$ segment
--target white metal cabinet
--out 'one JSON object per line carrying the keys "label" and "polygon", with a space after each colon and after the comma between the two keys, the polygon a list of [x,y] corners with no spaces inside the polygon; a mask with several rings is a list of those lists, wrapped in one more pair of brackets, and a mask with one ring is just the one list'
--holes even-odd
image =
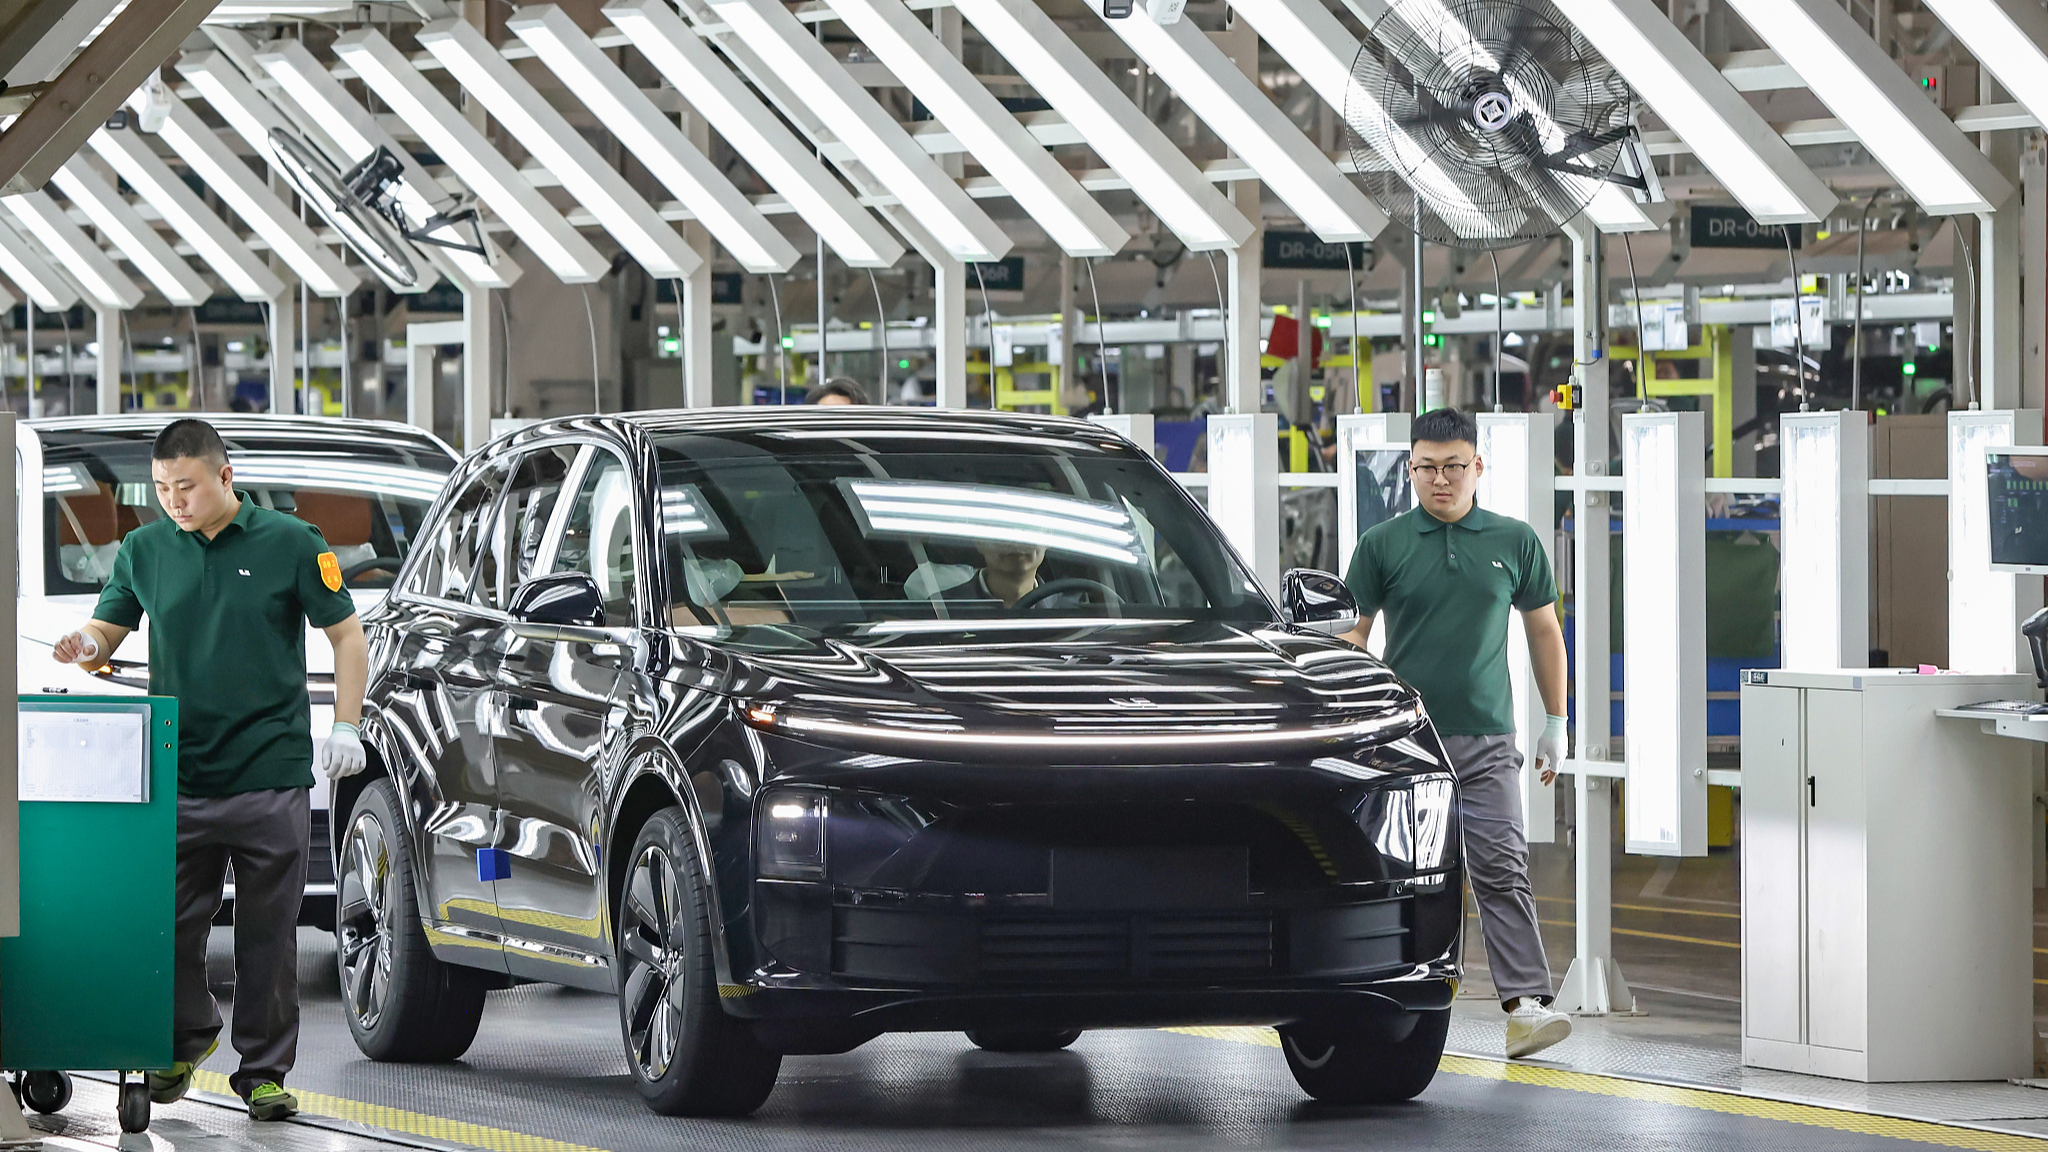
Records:
{"label": "white metal cabinet", "polygon": [[2023,1077],[2031,1073],[2031,754],[2027,743],[1987,736],[1969,724],[1938,718],[1934,711],[1988,699],[2032,697],[2031,678],[2005,675],[1922,675],[1886,670],[1802,673],[1746,672],[1742,689],[1743,771],[1743,1062],[1748,1065],[1867,1081],[1966,1080]]}

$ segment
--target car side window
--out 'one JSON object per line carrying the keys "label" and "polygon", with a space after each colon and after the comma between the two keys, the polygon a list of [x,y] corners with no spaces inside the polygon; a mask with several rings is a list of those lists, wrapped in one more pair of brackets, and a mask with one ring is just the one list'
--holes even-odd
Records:
{"label": "car side window", "polygon": [[465,485],[423,543],[421,560],[408,582],[406,591],[419,596],[455,601],[467,600],[485,537],[511,469],[510,459],[491,463]]}
{"label": "car side window", "polygon": [[486,548],[480,557],[478,577],[471,598],[486,608],[504,610],[510,606],[512,592],[534,572],[565,481],[580,446],[572,443],[537,448],[521,457],[504,496]]}
{"label": "car side window", "polygon": [[552,572],[583,572],[593,577],[605,601],[607,626],[620,627],[634,625],[635,592],[638,587],[631,474],[624,462],[608,451],[597,451],[592,457],[570,507]]}

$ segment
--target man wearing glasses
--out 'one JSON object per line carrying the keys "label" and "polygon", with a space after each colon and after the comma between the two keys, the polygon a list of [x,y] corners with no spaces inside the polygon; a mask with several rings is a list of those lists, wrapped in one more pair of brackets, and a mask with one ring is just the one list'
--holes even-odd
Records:
{"label": "man wearing glasses", "polygon": [[1477,452],[1477,423],[1470,415],[1445,407],[1418,416],[1412,426],[1410,467],[1419,507],[1369,528],[1359,542],[1345,580],[1358,604],[1361,624],[1345,638],[1364,649],[1377,612],[1387,614],[1385,661],[1419,692],[1460,778],[1462,838],[1493,980],[1507,1017],[1505,1051],[1512,1058],[1533,1055],[1570,1035],[1570,1018],[1550,1009],[1551,978],[1534,908],[1521,808],[1521,768],[1507,659],[1509,609],[1521,614],[1533,666],[1548,718],[1535,755],[1542,781],[1550,784],[1566,751],[1566,650],[1556,610],[1556,581],[1539,539],[1529,524],[1476,508],[1474,495],[1485,465]]}

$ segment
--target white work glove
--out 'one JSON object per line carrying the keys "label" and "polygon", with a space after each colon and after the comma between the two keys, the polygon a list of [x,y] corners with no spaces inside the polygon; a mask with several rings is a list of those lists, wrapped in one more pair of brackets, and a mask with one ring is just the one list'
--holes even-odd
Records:
{"label": "white work glove", "polygon": [[1546,725],[1537,742],[1535,755],[1541,783],[1548,785],[1553,783],[1557,772],[1566,756],[1568,745],[1567,733],[1568,721],[1564,717],[1546,716]]}
{"label": "white work glove", "polygon": [[320,751],[319,768],[331,782],[360,772],[366,767],[366,757],[357,726],[346,722],[335,722]]}
{"label": "white work glove", "polygon": [[53,659],[60,663],[77,664],[91,663],[98,658],[99,650],[97,643],[92,635],[81,630],[67,634],[53,645]]}

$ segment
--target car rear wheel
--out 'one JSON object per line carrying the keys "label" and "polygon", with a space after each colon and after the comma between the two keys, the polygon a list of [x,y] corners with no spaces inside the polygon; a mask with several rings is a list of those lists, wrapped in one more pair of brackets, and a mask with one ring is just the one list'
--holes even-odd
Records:
{"label": "car rear wheel", "polygon": [[342,997],[351,1034],[363,1055],[384,1062],[438,1062],[459,1058],[471,1044],[479,1027],[489,976],[442,961],[433,955],[421,925],[406,837],[394,786],[386,779],[368,784],[355,803],[344,836],[337,877],[336,942]]}
{"label": "car rear wheel", "polygon": [[653,813],[635,841],[619,910],[619,1006],[626,1057],[642,1097],[657,1114],[685,1116],[737,1116],[751,1113],[767,1099],[779,1073],[781,1055],[759,1044],[747,1022],[728,1015],[720,1004],[713,950],[711,902],[705,892],[694,840],[681,810],[672,807]]}
{"label": "car rear wheel", "polygon": [[1082,1033],[1080,1029],[1060,1030],[981,1029],[966,1032],[967,1038],[982,1050],[1003,1053],[1041,1053],[1063,1050],[1078,1040]]}
{"label": "car rear wheel", "polygon": [[1386,1104],[1411,1100],[1429,1085],[1439,1066],[1447,1037],[1450,1013],[1447,1009],[1416,1012],[1413,1027],[1402,1037],[1396,1021],[1375,1021],[1348,1026],[1300,1025],[1282,1026],[1279,1031],[1288,1066],[1300,1087],[1316,1100],[1334,1104]]}

